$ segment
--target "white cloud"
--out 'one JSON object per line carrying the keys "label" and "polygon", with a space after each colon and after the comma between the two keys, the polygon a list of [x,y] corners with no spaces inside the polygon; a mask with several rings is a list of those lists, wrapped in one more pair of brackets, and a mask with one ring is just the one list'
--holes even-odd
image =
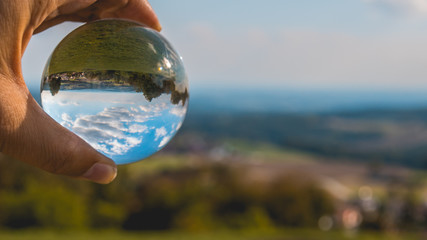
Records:
{"label": "white cloud", "polygon": [[[143,123],[142,119],[146,119],[152,117],[146,113],[141,113],[137,115],[125,108],[121,107],[110,107],[95,115],[85,115],[78,117],[75,121],[68,125],[70,129],[84,139],[96,149],[110,155],[120,155],[139,145],[142,141],[141,133],[148,132],[148,126],[139,124],[136,123]],[[71,117],[63,114],[63,119],[69,122]],[[132,123],[128,128],[124,126],[124,123]]]}
{"label": "white cloud", "polygon": [[377,5],[377,6],[384,7],[391,9],[398,12],[403,12],[411,14],[427,14],[427,0],[363,0],[366,2]]}
{"label": "white cloud", "polygon": [[176,125],[175,130],[176,131],[178,131],[181,127],[183,122],[180,122]]}
{"label": "white cloud", "polygon": [[275,87],[304,88],[374,88],[378,89],[391,88],[397,89],[427,87],[425,65],[427,61],[427,49],[425,45],[427,37],[423,32],[409,32],[415,29],[406,29],[406,34],[394,30],[369,34],[358,34],[310,29],[278,29],[274,32],[260,28],[236,30],[231,34],[224,34],[221,30],[208,25],[201,27],[190,27],[181,35],[186,37],[175,39],[184,53],[189,74],[195,85],[204,86],[245,86],[261,88]]}
{"label": "white cloud", "polygon": [[72,119],[70,115],[66,113],[63,113],[61,116],[62,120],[66,122],[68,122],[72,121]]}
{"label": "white cloud", "polygon": [[[160,142],[158,147],[159,149],[165,146],[170,140],[178,128],[173,127],[177,124],[172,124],[172,128],[171,132],[168,133],[165,127],[157,128],[155,131],[155,141],[157,141],[161,138]],[[178,123],[179,127],[181,124],[182,123]]]}
{"label": "white cloud", "polygon": [[131,133],[142,133],[147,131],[148,129],[149,128],[145,125],[134,124],[130,126],[128,130]]}
{"label": "white cloud", "polygon": [[167,144],[171,138],[171,136],[165,136],[161,141],[159,144],[159,148],[161,148]]}
{"label": "white cloud", "polygon": [[65,127],[70,128],[72,126],[73,122],[73,121],[70,115],[66,113],[62,113],[61,118],[62,121],[60,122],[62,126],[63,125]]}
{"label": "white cloud", "polygon": [[163,110],[169,106],[166,105],[168,105],[170,100],[168,98],[170,97],[166,95],[163,95],[159,97],[160,98],[155,100],[159,100],[162,101],[156,104],[144,105],[139,106],[139,109],[144,112],[151,112],[149,113],[155,112],[159,112]]}
{"label": "white cloud", "polygon": [[111,152],[118,155],[123,154],[130,150],[132,148],[138,145],[142,142],[142,139],[138,139],[133,137],[128,137],[124,143],[119,142],[117,139],[111,140],[113,141],[108,141],[107,144],[112,146],[111,151]]}
{"label": "white cloud", "polygon": [[59,100],[58,105],[62,106],[66,106],[71,105],[77,106],[81,105],[77,102],[69,101],[60,101]]}
{"label": "white cloud", "polygon": [[179,117],[184,117],[186,113],[187,109],[180,106],[176,106],[176,107],[171,108],[170,112],[169,110],[170,114],[172,114]]}
{"label": "white cloud", "polygon": [[161,137],[163,137],[167,135],[167,131],[165,127],[160,127],[162,128],[157,128],[155,131],[155,141],[156,141]]}

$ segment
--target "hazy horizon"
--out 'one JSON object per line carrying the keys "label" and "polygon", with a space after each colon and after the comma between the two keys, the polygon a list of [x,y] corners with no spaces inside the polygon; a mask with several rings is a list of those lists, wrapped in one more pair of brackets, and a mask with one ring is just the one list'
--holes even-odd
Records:
{"label": "hazy horizon", "polygon": [[[246,112],[273,112],[296,113],[316,113],[340,111],[383,110],[407,110],[427,108],[427,91],[421,90],[402,91],[392,90],[385,91],[375,90],[321,89],[304,89],[266,88],[262,89],[248,88],[217,88],[198,88],[195,90],[190,90],[190,101],[189,110],[196,112],[206,112],[210,111],[219,112],[233,112],[237,113]],[[40,96],[39,89],[33,87],[30,90],[37,101],[40,102]]]}

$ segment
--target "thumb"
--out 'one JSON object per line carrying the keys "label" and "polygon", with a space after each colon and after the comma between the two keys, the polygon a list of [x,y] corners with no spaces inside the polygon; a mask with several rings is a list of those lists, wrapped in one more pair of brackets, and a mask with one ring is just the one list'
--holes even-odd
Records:
{"label": "thumb", "polygon": [[60,125],[45,113],[25,88],[26,91],[20,91],[19,87],[10,87],[9,90],[7,87],[0,90],[0,151],[14,158],[52,173],[88,180],[99,183],[105,184],[110,182],[116,177],[117,169],[114,162],[98,152],[87,143],[77,136]]}

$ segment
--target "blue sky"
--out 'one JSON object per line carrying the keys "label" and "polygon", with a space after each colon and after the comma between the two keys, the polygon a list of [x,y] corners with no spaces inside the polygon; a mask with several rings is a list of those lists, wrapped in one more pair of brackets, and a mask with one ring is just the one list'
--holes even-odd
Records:
{"label": "blue sky", "polygon": [[[264,1],[244,0],[227,1],[223,0],[198,1],[194,0],[163,0],[151,2],[163,26],[163,33],[183,56],[187,69],[192,90],[196,91],[207,87],[224,88],[262,88],[307,89],[414,90],[427,89],[427,0],[268,0]],[[42,69],[49,55],[58,42],[70,31],[78,25],[64,24],[33,37],[23,60],[24,76],[32,89],[38,89]]]}
{"label": "blue sky", "polygon": [[43,106],[46,112],[58,122],[81,137],[96,149],[120,164],[135,162],[156,152],[166,145],[180,127],[186,112],[186,108],[180,104],[174,105],[170,103],[170,96],[165,94],[148,102],[142,93],[130,92],[75,90],[68,90],[59,91],[54,97],[47,89],[43,94]]}

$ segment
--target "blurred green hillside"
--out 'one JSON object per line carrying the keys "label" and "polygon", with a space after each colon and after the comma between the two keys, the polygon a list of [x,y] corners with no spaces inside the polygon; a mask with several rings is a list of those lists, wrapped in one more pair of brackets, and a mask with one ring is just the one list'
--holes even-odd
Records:
{"label": "blurred green hillside", "polygon": [[[427,178],[426,172],[394,167],[360,164],[340,158],[327,158],[317,155],[280,148],[266,144],[256,144],[233,140],[220,147],[204,153],[171,154],[174,147],[136,164],[120,166],[117,181],[105,186],[71,179],[46,173],[2,156],[0,160],[0,224],[0,239],[41,239],[29,237],[28,231],[39,230],[41,236],[56,236],[77,230],[73,237],[98,235],[93,240],[105,235],[107,240],[123,234],[123,239],[145,236],[149,239],[168,239],[174,236],[184,236],[188,239],[203,239],[196,236],[204,236],[206,240],[220,237],[226,239],[344,239],[351,235],[361,239],[382,239],[391,236],[395,239],[418,239],[427,221],[425,198]],[[99,235],[95,233],[107,230],[113,232]],[[396,235],[398,229],[401,233]]]}
{"label": "blurred green hillside", "polygon": [[282,148],[289,148],[330,158],[340,157],[354,160],[356,162],[373,163],[427,169],[427,109],[420,108],[412,110],[364,110],[338,111],[319,113],[312,112],[302,113],[269,112],[265,113],[255,112],[245,112],[239,113],[211,111],[202,113],[196,111],[190,112],[183,127],[183,132],[187,134],[178,146],[184,151],[203,148],[200,143],[186,144],[186,138],[192,135],[202,138],[205,144],[219,143],[225,139],[241,139],[255,143],[270,143]]}
{"label": "blurred green hillside", "polygon": [[152,240],[214,240],[218,239],[229,240],[294,240],[298,239],[309,240],[340,240],[347,239],[370,240],[414,240],[423,239],[423,235],[418,234],[398,233],[393,235],[373,232],[362,233],[357,235],[339,232],[323,232],[319,230],[307,229],[286,229],[282,230],[275,230],[261,231],[257,230],[239,231],[218,231],[209,233],[205,232],[198,233],[178,232],[174,231],[166,232],[141,232],[137,233],[116,231],[99,231],[93,232],[67,231],[63,232],[47,231],[14,231],[0,232],[0,238],[3,240],[54,240],[58,239],[69,240],[79,239],[104,240],[137,240],[141,239]]}
{"label": "blurred green hillside", "polygon": [[[0,239],[41,239],[28,237],[34,230],[49,239],[65,233],[72,238],[96,238],[113,239],[115,235],[130,239],[142,236],[147,239],[169,239],[173,237],[191,239],[218,239],[402,239],[421,239],[427,223],[427,172],[416,166],[423,166],[423,151],[413,152],[414,147],[423,147],[423,111],[407,114],[368,112],[306,115],[296,114],[195,114],[190,112],[181,132],[165,149],[146,160],[130,165],[120,166],[118,178],[111,184],[104,186],[49,174],[0,155]],[[68,235],[71,230],[77,235]],[[419,137],[410,134],[417,133]]]}
{"label": "blurred green hillside", "polygon": [[[313,179],[307,178],[303,181],[294,181],[298,176],[285,175],[267,179],[262,178],[258,179],[248,176],[247,171],[249,167],[241,164],[231,165],[206,161],[199,156],[187,156],[180,157],[158,156],[135,165],[123,166],[119,169],[120,173],[118,179],[112,184],[105,186],[69,179],[44,173],[3,157],[0,162],[1,166],[0,183],[0,225],[11,229],[34,228],[71,229],[96,229],[111,228],[129,230],[165,230],[174,229],[188,231],[195,231],[221,229],[237,229],[254,228],[266,229],[283,226],[316,227],[318,218],[327,214],[333,214],[334,208],[332,197],[317,185]],[[189,158],[182,161],[183,157]]]}

